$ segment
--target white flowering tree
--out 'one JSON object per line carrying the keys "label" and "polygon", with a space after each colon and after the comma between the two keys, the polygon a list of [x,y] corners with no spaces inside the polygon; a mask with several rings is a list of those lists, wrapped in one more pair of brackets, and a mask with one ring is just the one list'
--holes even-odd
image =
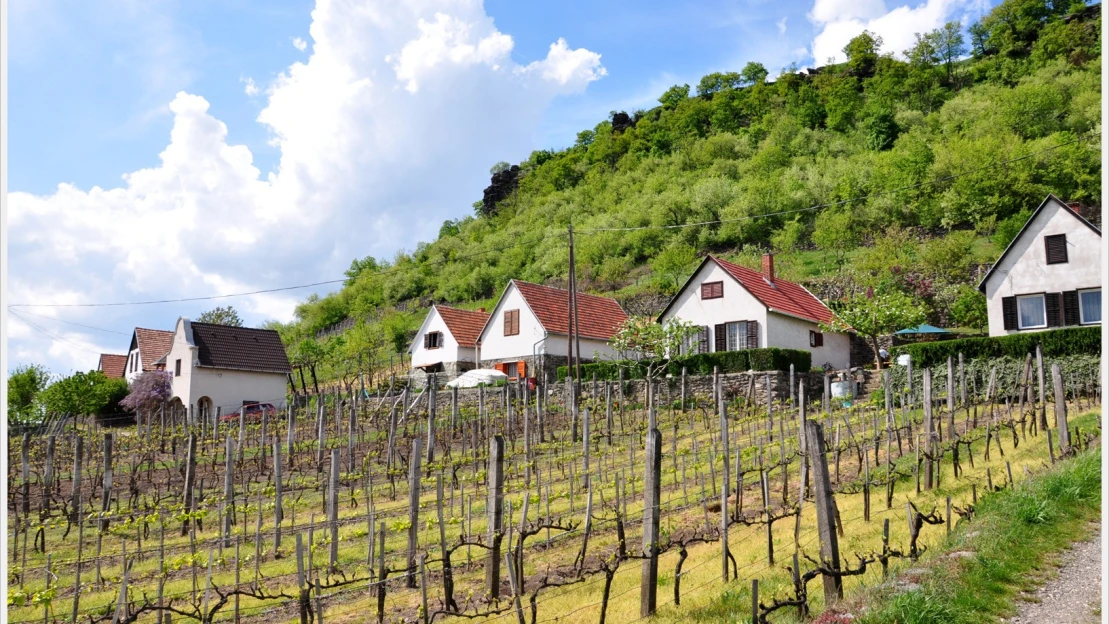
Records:
{"label": "white flowering tree", "polygon": [[889,334],[904,328],[918,326],[926,320],[926,312],[923,306],[915,301],[910,296],[895,290],[879,295],[869,291],[862,295],[857,295],[847,300],[837,312],[833,322],[821,324],[822,330],[832,332],[845,332],[854,331],[870,340],[875,353],[876,368],[881,369],[881,360],[878,354],[879,350],[878,337]]}
{"label": "white flowering tree", "polygon": [[646,317],[629,317],[618,330],[612,340],[612,345],[628,358],[645,364],[647,373],[651,378],[657,378],[667,367],[670,361],[681,353],[682,345],[700,332],[700,328],[686,321],[672,319],[664,323],[658,323]]}

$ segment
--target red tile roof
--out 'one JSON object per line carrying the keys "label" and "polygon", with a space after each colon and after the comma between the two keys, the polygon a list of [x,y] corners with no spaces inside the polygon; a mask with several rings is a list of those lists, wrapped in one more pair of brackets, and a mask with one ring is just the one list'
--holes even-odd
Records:
{"label": "red tile roof", "polygon": [[123,378],[125,373],[128,356],[115,354],[101,354],[98,366],[98,370],[102,371],[107,378]]}
{"label": "red tile roof", "polygon": [[833,313],[818,299],[803,287],[799,285],[780,278],[775,278],[774,283],[770,284],[760,272],[725,261],[710,255],[709,257],[737,280],[754,296],[771,310],[817,322],[831,322],[834,318]]}
{"label": "red tile roof", "polygon": [[[581,337],[603,340],[610,340],[623,322],[628,318],[627,314],[614,299],[581,293],[577,294],[578,307],[577,314],[580,326],[578,332]],[[568,334],[568,290],[534,284],[517,280],[512,280],[530,308],[547,331],[553,333]]]}
{"label": "red tile roof", "polygon": [[475,347],[481,332],[489,318],[490,314],[485,312],[464,310],[440,305],[434,307],[459,345],[465,347]]}
{"label": "red tile roof", "polygon": [[281,373],[290,373],[291,369],[284,346],[278,333],[274,330],[239,327],[204,323],[191,322],[193,340],[198,348],[198,359],[201,366],[226,369]]}
{"label": "red tile roof", "polygon": [[141,357],[142,371],[150,371],[155,370],[154,363],[169,353],[172,346],[174,333],[170,331],[136,328],[135,333]]}

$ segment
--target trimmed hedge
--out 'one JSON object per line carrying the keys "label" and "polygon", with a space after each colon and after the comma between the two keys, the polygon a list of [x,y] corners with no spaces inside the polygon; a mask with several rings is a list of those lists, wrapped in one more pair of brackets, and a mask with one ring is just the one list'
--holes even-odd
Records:
{"label": "trimmed hedge", "polygon": [[[807,372],[811,369],[812,353],[805,350],[774,348],[766,348],[689,355],[675,358],[669,362],[666,374],[679,377],[684,366],[688,375],[710,375],[716,366],[721,373],[745,372],[750,370],[759,371],[787,371],[792,363],[797,372]],[[592,379],[594,372],[598,380],[618,380],[620,368],[624,368],[624,379],[643,379],[647,372],[647,367],[644,363],[635,361],[604,361],[582,365],[582,377],[587,380]],[[567,366],[559,366],[557,370],[557,377],[560,382],[566,380]]]}
{"label": "trimmed hedge", "polygon": [[1058,357],[1083,354],[1090,355],[1101,355],[1101,326],[1094,326],[1015,334],[996,337],[972,338],[902,345],[891,349],[892,360],[899,354],[910,353],[914,366],[929,367],[944,364],[949,356],[957,360],[960,351],[966,359],[975,359],[1005,356],[1022,359],[1029,353],[1034,353],[1037,344],[1041,344],[1044,357]]}

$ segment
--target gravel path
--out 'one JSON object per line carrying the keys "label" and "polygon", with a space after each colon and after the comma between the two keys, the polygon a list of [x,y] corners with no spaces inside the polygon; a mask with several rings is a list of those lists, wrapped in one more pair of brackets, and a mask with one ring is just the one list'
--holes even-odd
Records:
{"label": "gravel path", "polygon": [[1011,624],[1027,624],[1045,622],[1056,624],[1095,624],[1101,621],[1097,607],[1100,601],[1101,573],[1101,539],[1099,530],[1090,539],[1073,545],[1072,549],[1062,555],[1059,562],[1058,576],[1050,580],[1033,593],[1024,595],[1029,602],[1020,603],[1017,615],[1007,621]]}

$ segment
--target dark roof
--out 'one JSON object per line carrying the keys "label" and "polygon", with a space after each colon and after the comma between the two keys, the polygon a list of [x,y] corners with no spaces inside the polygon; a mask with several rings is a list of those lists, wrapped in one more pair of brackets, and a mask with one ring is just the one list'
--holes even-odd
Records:
{"label": "dark roof", "polygon": [[465,347],[474,347],[484,326],[491,315],[485,312],[464,310],[440,305],[434,307],[459,345]]}
{"label": "dark roof", "polygon": [[994,272],[997,266],[999,266],[1015,245],[1020,240],[1027,230],[1029,226],[1036,218],[1049,202],[1054,201],[1062,208],[1101,237],[1101,230],[1096,226],[1064,202],[1052,194],[1049,194],[1033,213],[1018,233],[990,269],[983,277],[979,283],[978,288],[981,292],[985,293],[985,284]]}
{"label": "dark roof", "polygon": [[278,333],[274,330],[239,327],[193,322],[191,325],[194,343],[198,348],[199,366],[217,368],[263,372],[290,373],[291,369],[284,346]]}
{"label": "dark roof", "polygon": [[142,371],[150,371],[155,370],[154,363],[165,356],[170,351],[173,341],[174,332],[170,331],[141,328],[136,328],[132,342],[132,349],[137,346],[140,352]]}
{"label": "dark roof", "polygon": [[[577,299],[578,334],[582,337],[609,341],[629,316],[614,299],[578,292]],[[569,334],[567,290],[520,281],[512,280],[524,299],[543,327],[550,333]]]}
{"label": "dark roof", "polygon": [[124,378],[128,356],[115,354],[101,354],[98,365],[98,369],[108,378]]}
{"label": "dark roof", "polygon": [[659,315],[660,320],[708,262],[714,262],[734,278],[753,296],[771,311],[797,317],[817,323],[829,323],[834,319],[834,315],[828,307],[802,286],[776,276],[772,285],[762,273],[709,255],[690,276],[679,292]]}

